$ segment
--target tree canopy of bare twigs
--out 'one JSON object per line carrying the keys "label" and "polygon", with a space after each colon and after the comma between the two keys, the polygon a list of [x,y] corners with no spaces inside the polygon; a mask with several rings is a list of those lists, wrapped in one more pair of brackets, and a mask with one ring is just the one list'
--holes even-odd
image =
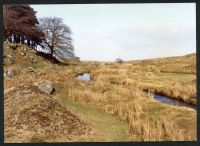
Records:
{"label": "tree canopy of bare twigs", "polygon": [[40,30],[42,30],[45,35],[45,38],[42,44],[41,45],[43,49],[51,55],[51,57],[53,57],[57,59],[64,59],[64,60],[72,58],[75,56],[74,53],[74,49],[72,43],[71,35],[71,31],[69,27],[63,23],[63,19],[62,18],[52,17],[45,17],[39,19],[39,26]]}
{"label": "tree canopy of bare twigs", "polygon": [[10,4],[8,5],[3,5],[3,32],[4,40],[7,40],[11,42],[18,43],[25,43],[30,46],[32,47],[36,45],[37,43],[41,42],[44,36],[44,34],[37,28],[38,21],[35,14],[37,13],[28,5],[22,4],[24,5]]}
{"label": "tree canopy of bare twigs", "polygon": [[[36,15],[36,11],[28,5],[24,4],[20,5],[16,4],[9,4],[7,5],[3,5],[3,32],[4,40],[7,40],[14,43],[24,43],[31,47],[35,49],[40,52],[41,49],[46,52],[46,57],[50,57],[49,59],[53,58],[58,60],[59,62],[66,61],[66,59],[70,59],[75,57],[74,53],[74,49],[72,43],[71,35],[71,31],[69,27],[63,23],[63,22],[62,18],[53,17],[49,17],[41,18],[38,22]],[[38,46],[40,49],[38,50]]]}

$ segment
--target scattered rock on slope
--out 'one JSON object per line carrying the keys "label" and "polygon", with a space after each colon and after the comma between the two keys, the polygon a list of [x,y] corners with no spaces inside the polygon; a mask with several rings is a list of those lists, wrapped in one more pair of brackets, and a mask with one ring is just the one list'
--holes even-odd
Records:
{"label": "scattered rock on slope", "polygon": [[13,69],[8,69],[4,75],[4,77],[8,78],[12,78],[13,77],[15,73]]}
{"label": "scattered rock on slope", "polygon": [[51,95],[51,93],[52,93],[54,88],[53,87],[53,83],[50,81],[47,80],[40,83],[38,83],[34,84],[38,87],[39,90],[49,95]]}
{"label": "scattered rock on slope", "polygon": [[14,54],[10,53],[6,53],[8,54],[4,54],[4,65],[11,65],[15,63],[15,59]]}
{"label": "scattered rock on slope", "polygon": [[15,43],[10,43],[10,47],[15,50],[19,45]]}
{"label": "scattered rock on slope", "polygon": [[38,71],[37,71],[31,67],[29,67],[25,70],[27,70],[27,72],[31,73],[33,75],[38,76],[45,75],[45,73]]}
{"label": "scattered rock on slope", "polygon": [[5,41],[3,45],[4,51],[3,49],[4,55],[3,54],[4,58],[4,65],[7,66],[15,64],[19,64],[18,63],[21,65],[26,64],[36,64],[39,58],[40,59],[42,58],[36,55],[35,56],[36,52],[34,49],[33,49],[29,47],[24,44],[16,44]]}

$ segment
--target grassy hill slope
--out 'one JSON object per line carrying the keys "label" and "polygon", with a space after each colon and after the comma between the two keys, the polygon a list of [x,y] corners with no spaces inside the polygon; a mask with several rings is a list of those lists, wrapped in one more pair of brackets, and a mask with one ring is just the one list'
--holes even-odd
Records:
{"label": "grassy hill slope", "polygon": [[[152,93],[159,93],[196,105],[196,95],[195,54],[179,57],[164,58],[148,60],[124,62],[120,64],[116,63],[84,62],[68,63],[69,65],[54,64],[40,56],[37,55],[35,51],[25,45],[17,45],[4,42],[4,73],[11,68],[16,73],[10,78],[4,77],[4,88],[5,114],[5,132],[5,142],[57,141],[125,141],[129,140],[136,141],[191,140],[196,140],[196,111],[190,108],[174,106],[161,103],[152,98]],[[40,92],[35,84],[45,80],[49,80],[53,82],[53,86],[55,90],[51,96]],[[89,72],[94,82],[76,81],[76,75],[85,72]],[[31,118],[35,123],[30,125],[27,121]],[[107,122],[100,122],[102,117],[106,119],[107,117]],[[148,90],[150,94],[144,94],[143,90]],[[111,127],[119,127],[114,129]]]}

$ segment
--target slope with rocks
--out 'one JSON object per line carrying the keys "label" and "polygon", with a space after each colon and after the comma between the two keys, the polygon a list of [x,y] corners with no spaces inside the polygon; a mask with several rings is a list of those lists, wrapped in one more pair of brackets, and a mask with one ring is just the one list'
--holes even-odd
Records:
{"label": "slope with rocks", "polygon": [[51,72],[46,73],[46,71],[41,69],[45,66],[50,67],[54,67],[49,61],[45,59],[40,56],[36,55],[36,51],[30,48],[25,45],[17,44],[12,44],[4,41],[4,142],[8,143],[12,142],[16,143],[23,142],[55,142],[78,141],[88,141],[92,140],[95,134],[95,131],[88,123],[81,120],[80,117],[71,112],[53,99],[50,95],[53,87],[41,85],[40,82],[46,79],[40,78],[48,74]]}

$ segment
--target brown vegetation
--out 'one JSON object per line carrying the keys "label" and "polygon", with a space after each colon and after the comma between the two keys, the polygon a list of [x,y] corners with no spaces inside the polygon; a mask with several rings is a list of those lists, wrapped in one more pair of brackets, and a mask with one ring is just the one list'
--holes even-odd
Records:
{"label": "brown vegetation", "polygon": [[36,44],[40,43],[42,40],[44,36],[44,35],[41,30],[40,32],[36,24],[38,24],[38,21],[35,14],[36,12],[28,5],[22,5],[10,4],[8,5],[4,5],[3,8],[3,20],[4,36],[4,40],[7,40],[11,42],[17,43],[21,43],[25,44],[25,40],[27,45],[32,47],[32,48],[36,47]]}
{"label": "brown vegetation", "polygon": [[92,129],[88,125],[84,123],[76,116],[46,95],[40,92],[36,87],[29,85],[20,85],[11,91],[6,93],[4,98],[5,114],[4,119],[5,133],[5,137],[4,142],[43,142],[58,141],[56,142],[63,141],[71,141],[79,139],[92,138]]}
{"label": "brown vegetation", "polygon": [[[58,98],[74,100],[77,104],[87,103],[95,108],[99,108],[103,111],[119,118],[129,124],[128,132],[130,137],[138,141],[168,141],[197,140],[196,127],[197,129],[196,111],[190,108],[174,106],[161,103],[153,99],[152,92],[160,93],[171,96],[175,98],[182,99],[186,102],[196,103],[196,77],[194,73],[194,69],[190,68],[187,74],[183,74],[184,71],[178,73],[164,73],[160,63],[167,60],[168,64],[162,64],[166,66],[170,63],[173,64],[174,58],[170,62],[169,58],[155,60],[151,60],[148,66],[148,61],[125,62],[122,64],[111,63],[105,64],[86,62],[80,62],[75,65],[63,66],[52,64],[48,61],[32,52],[28,52],[28,54],[21,56],[19,52],[27,47],[20,45],[14,50],[10,49],[6,43],[4,47],[5,62],[4,71],[11,67],[15,71],[15,75],[11,79],[4,78],[4,90],[6,94],[5,103],[5,111],[11,114],[6,114],[6,120],[5,124],[7,128],[12,125],[9,121],[9,115],[14,115],[21,118],[21,112],[25,114],[24,120],[27,117],[31,118],[30,114],[34,106],[39,111],[39,105],[43,106],[47,99],[54,103],[54,97]],[[12,93],[16,95],[23,93],[25,88],[18,89],[20,84],[32,86],[37,82],[48,79],[54,83],[55,89],[51,99],[37,91],[31,92],[29,98],[28,94],[24,93],[20,96],[13,97]],[[72,132],[63,139],[61,131],[60,140],[58,137],[53,140],[58,141],[91,141],[91,135],[83,130],[77,135]],[[84,72],[90,72],[92,78],[95,82],[90,82],[78,81],[75,79],[76,75]],[[54,120],[62,125],[62,114],[54,115],[57,108],[53,106],[52,110],[47,111],[41,114],[47,113],[58,117],[52,121],[53,125],[52,130],[56,124]],[[30,136],[29,141],[33,136],[33,141],[35,141],[33,134],[22,132],[27,130],[25,126],[21,131],[23,136],[18,133],[14,134],[15,140],[25,141],[25,134]],[[190,55],[187,61],[183,55],[184,64],[176,65],[180,67],[186,64],[194,64],[195,60],[191,61],[196,55]],[[31,67],[37,72],[42,72],[46,74],[36,75],[33,73],[27,72],[26,68]],[[13,129],[8,130],[6,135],[7,141],[12,141]],[[31,131],[40,129],[46,131],[39,126],[40,120],[36,118],[38,122]],[[77,121],[77,126],[84,129],[85,124],[81,125],[76,115],[74,120]],[[36,64],[31,62],[30,53],[37,60]],[[13,118],[15,126],[20,125],[18,120]],[[49,139],[42,134],[44,141],[52,141]],[[66,113],[69,113],[66,107],[59,107],[63,111],[67,110]],[[9,56],[13,56],[14,63],[11,63]],[[152,91],[146,94],[142,90],[146,90]],[[68,139],[70,135],[74,135],[74,139]],[[17,103],[26,103],[19,107]],[[81,133],[86,134],[86,137],[82,137]],[[12,103],[17,109],[13,110]],[[49,109],[45,105],[43,109]],[[88,123],[91,127],[94,123]],[[181,60],[181,56],[177,59]],[[16,87],[17,91],[13,91]],[[175,69],[178,72],[179,68]],[[22,136],[17,138],[17,135]],[[84,139],[79,139],[79,136]],[[44,99],[45,102],[41,103]],[[93,142],[95,138],[93,136]]]}

